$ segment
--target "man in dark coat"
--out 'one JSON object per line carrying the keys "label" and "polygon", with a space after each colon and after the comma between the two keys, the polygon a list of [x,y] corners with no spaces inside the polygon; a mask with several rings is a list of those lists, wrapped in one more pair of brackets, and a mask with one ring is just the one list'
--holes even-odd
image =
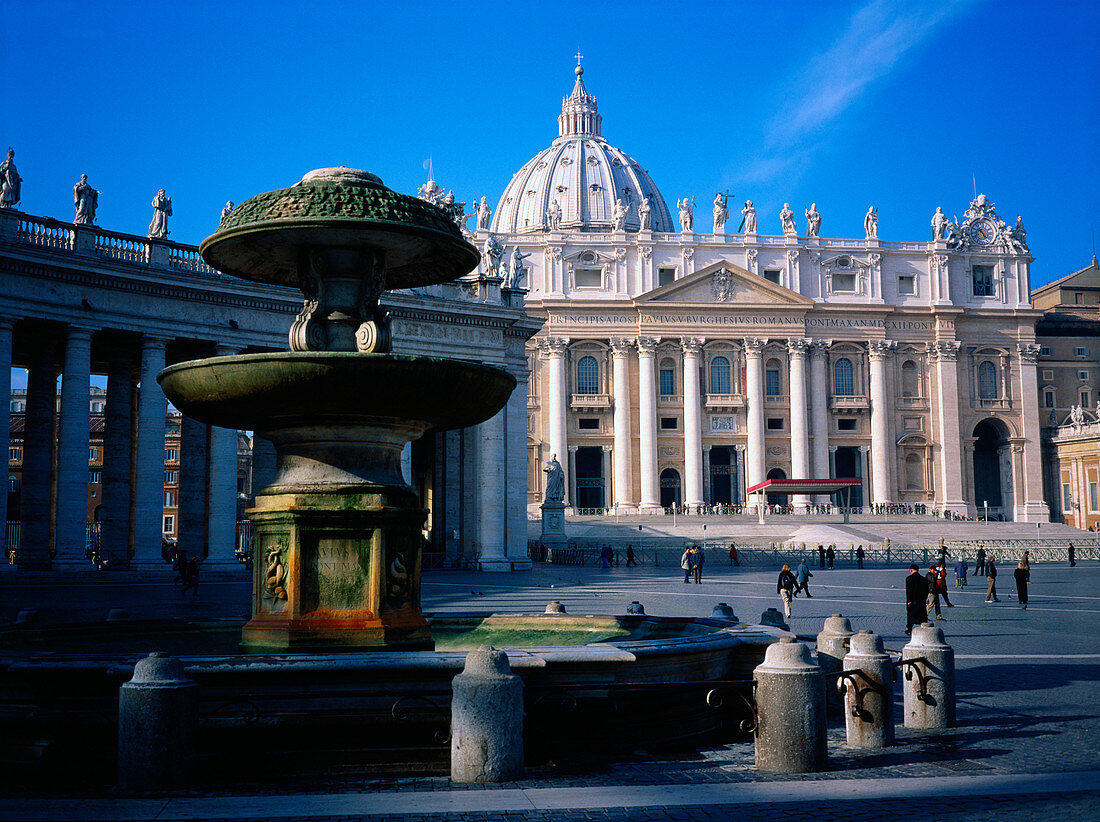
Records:
{"label": "man in dark coat", "polygon": [[986,565],[986,553],[983,547],[980,544],[976,554],[976,563],[974,576],[978,576],[984,574],[986,570],[985,563]]}
{"label": "man in dark coat", "polygon": [[918,565],[912,564],[905,582],[907,626],[905,630],[906,634],[910,634],[913,626],[922,624],[927,618],[927,600],[929,592],[928,582],[921,574]]}

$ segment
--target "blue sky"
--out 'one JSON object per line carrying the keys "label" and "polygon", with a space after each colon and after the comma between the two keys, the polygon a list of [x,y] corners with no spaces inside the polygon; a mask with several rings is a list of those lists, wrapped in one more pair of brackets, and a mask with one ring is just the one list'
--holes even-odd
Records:
{"label": "blue sky", "polygon": [[816,201],[826,236],[859,236],[868,204],[879,206],[881,237],[893,240],[926,240],[934,207],[961,216],[973,194],[973,179],[1009,222],[1022,214],[1034,256],[1033,283],[1039,285],[1088,264],[1100,219],[1099,2],[1007,2],[573,3],[89,2],[0,0],[0,69],[4,78],[0,146],[15,146],[27,212],[72,219],[71,188],[83,171],[102,193],[98,224],[106,228],[144,235],[155,191],[164,186],[173,199],[172,240],[197,243],[214,229],[224,201],[291,184],[313,167],[343,164],[375,171],[391,187],[411,194],[426,177],[422,161],[432,155],[437,180],[467,202],[486,194],[494,205],[513,172],[554,137],[561,98],[571,90],[574,51],[583,51],[588,89],[599,98],[605,136],[648,169],[670,205],[687,194],[705,205],[719,189],[756,202],[763,232],[779,233],[778,209],[788,201],[797,212]]}

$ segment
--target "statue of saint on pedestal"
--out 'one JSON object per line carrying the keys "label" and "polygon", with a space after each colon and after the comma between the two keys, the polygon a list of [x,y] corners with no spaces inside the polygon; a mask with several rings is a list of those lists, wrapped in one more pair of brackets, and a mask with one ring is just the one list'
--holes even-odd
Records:
{"label": "statue of saint on pedestal", "polygon": [[612,230],[618,232],[624,231],[628,213],[628,209],[621,199],[616,199],[612,211]]}
{"label": "statue of saint on pedestal", "polygon": [[757,214],[752,200],[747,200],[744,207],[741,211],[743,218],[742,226],[744,234],[756,234],[757,230]]}
{"label": "statue of saint on pedestal", "polygon": [[482,196],[480,202],[476,207],[477,221],[477,230],[488,230],[490,225],[490,221],[492,210],[488,204],[485,196]]}
{"label": "statue of saint on pedestal", "polygon": [[805,213],[807,221],[807,237],[819,237],[822,218],[816,207],[816,203],[812,203],[809,209]]}
{"label": "statue of saint on pedestal", "polygon": [[166,239],[169,233],[168,228],[168,217],[172,215],[171,199],[167,197],[164,189],[160,189],[152,202],[154,214],[147,232],[147,237],[154,239]]}
{"label": "statue of saint on pedestal", "polygon": [[545,463],[543,471],[547,476],[543,503],[562,503],[564,499],[564,471],[556,458],[556,454],[552,454],[549,461]]}
{"label": "statue of saint on pedestal", "polygon": [[525,274],[525,268],[522,261],[532,255],[530,254],[522,254],[518,246],[516,246],[511,256],[509,270],[509,275],[505,284],[507,288],[516,289],[521,287],[522,280]]}
{"label": "statue of saint on pedestal", "polygon": [[677,206],[679,210],[679,219],[682,233],[691,233],[693,230],[693,223],[694,217],[692,205],[687,197],[677,201]]}
{"label": "statue of saint on pedestal", "polygon": [[784,203],[784,206],[780,213],[782,231],[785,236],[797,236],[797,230],[794,221],[794,213],[790,208],[788,203]]}
{"label": "statue of saint on pedestal", "polygon": [[230,215],[235,207],[235,204],[231,201],[227,201],[220,214],[219,226],[225,223],[226,220]]}
{"label": "statue of saint on pedestal", "polygon": [[87,174],[82,174],[80,180],[74,187],[74,201],[75,211],[74,224],[85,225],[92,225],[96,218],[96,212],[98,205],[98,192],[87,183]]}
{"label": "statue of saint on pedestal", "polygon": [[641,203],[638,208],[640,226],[640,230],[647,231],[651,229],[651,210],[650,203],[648,198],[643,198]]}
{"label": "statue of saint on pedestal", "polygon": [[876,206],[871,206],[865,216],[864,222],[866,239],[877,239],[878,221]]}
{"label": "statue of saint on pedestal", "polygon": [[716,195],[713,207],[714,227],[713,234],[724,234],[724,227],[727,220],[729,212],[724,195],[720,193]]}
{"label": "statue of saint on pedestal", "polygon": [[548,229],[555,232],[559,230],[562,217],[562,209],[558,201],[555,197],[551,202],[549,206],[546,214]]}
{"label": "statue of saint on pedestal", "polygon": [[937,207],[931,221],[931,225],[933,233],[933,240],[945,240],[948,228],[950,222],[942,210],[942,207]]}
{"label": "statue of saint on pedestal", "polygon": [[9,147],[6,159],[0,163],[0,208],[11,208],[18,204],[21,198],[21,184],[23,180],[18,173],[14,161],[15,152],[13,148]]}

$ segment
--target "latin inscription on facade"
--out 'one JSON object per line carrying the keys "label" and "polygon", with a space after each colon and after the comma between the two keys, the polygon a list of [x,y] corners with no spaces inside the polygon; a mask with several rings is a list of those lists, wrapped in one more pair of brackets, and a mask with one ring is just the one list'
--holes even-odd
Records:
{"label": "latin inscription on facade", "polygon": [[710,429],[711,433],[725,433],[736,432],[737,428],[736,423],[736,418],[732,416],[712,416],[710,419]]}

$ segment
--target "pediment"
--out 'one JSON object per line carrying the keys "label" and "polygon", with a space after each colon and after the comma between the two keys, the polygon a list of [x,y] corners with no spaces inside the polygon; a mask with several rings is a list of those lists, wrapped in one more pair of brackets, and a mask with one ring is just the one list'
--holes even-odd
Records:
{"label": "pediment", "polygon": [[751,305],[778,305],[811,308],[814,301],[728,262],[720,262],[711,265],[686,277],[636,297],[637,303],[671,303]]}

